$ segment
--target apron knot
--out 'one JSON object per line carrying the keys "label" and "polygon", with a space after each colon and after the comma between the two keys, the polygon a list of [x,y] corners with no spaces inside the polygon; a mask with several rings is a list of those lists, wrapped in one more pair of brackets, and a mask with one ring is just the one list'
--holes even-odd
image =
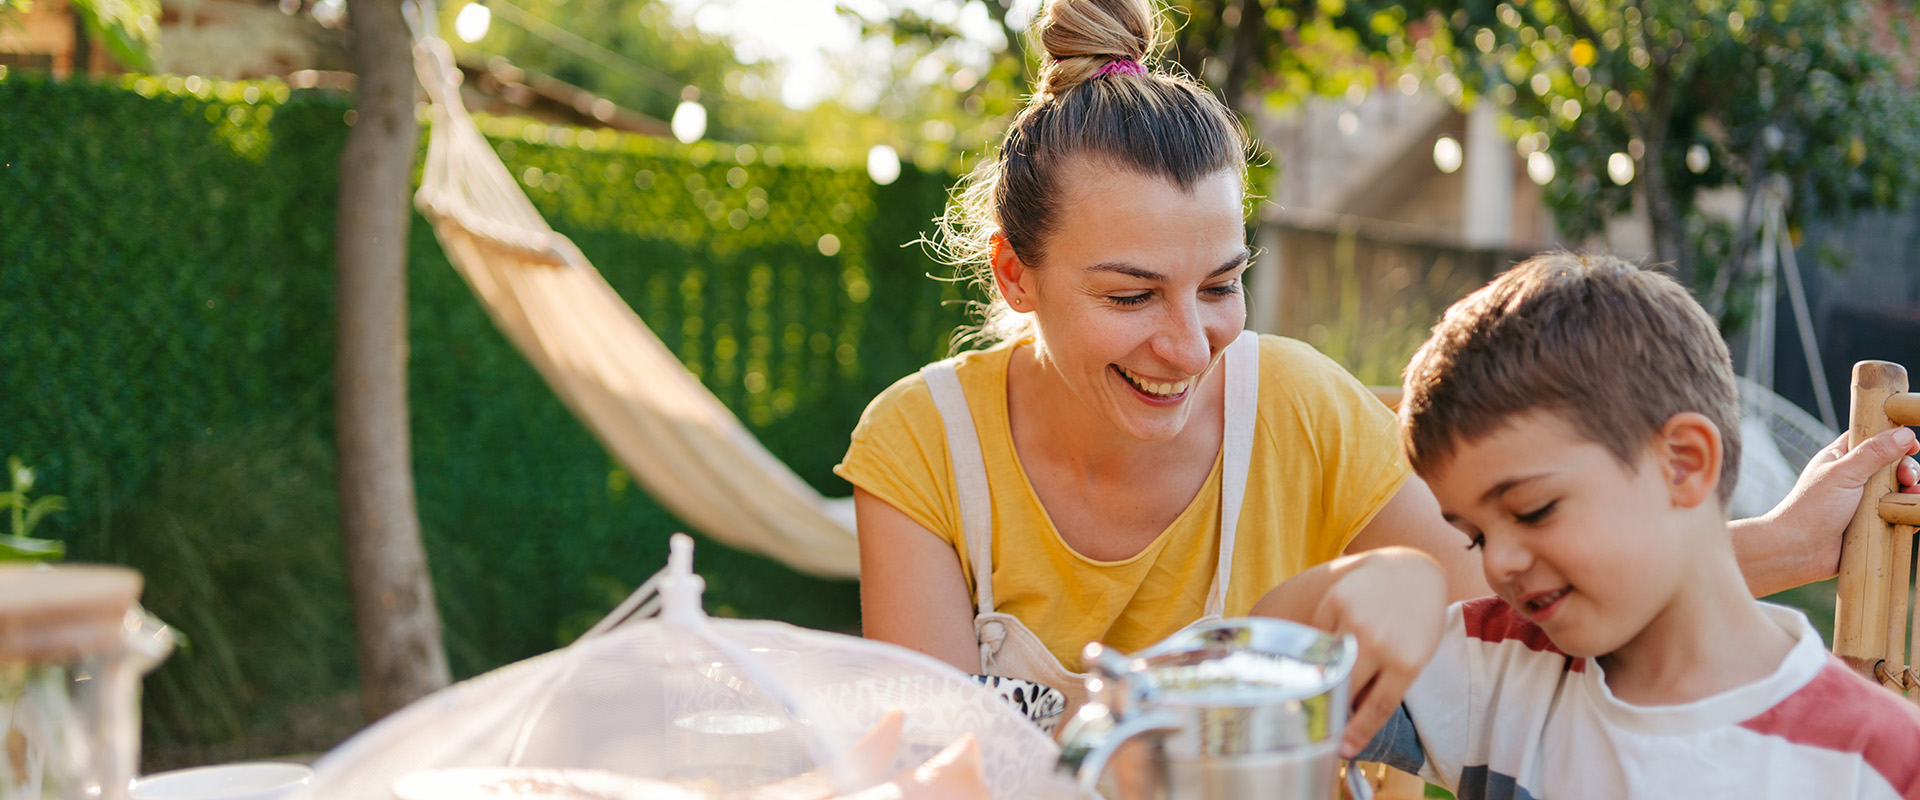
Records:
{"label": "apron knot", "polygon": [[1007,637],[1007,630],[1005,624],[999,620],[985,619],[979,621],[976,632],[979,640],[983,670],[990,669]]}

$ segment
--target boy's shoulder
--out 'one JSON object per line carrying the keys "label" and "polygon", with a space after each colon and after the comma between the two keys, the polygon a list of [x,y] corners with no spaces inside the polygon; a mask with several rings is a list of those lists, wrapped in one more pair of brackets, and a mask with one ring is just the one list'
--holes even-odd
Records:
{"label": "boy's shoulder", "polygon": [[1804,747],[1859,759],[1907,798],[1920,794],[1920,710],[1900,697],[1856,674],[1837,658],[1829,655],[1826,663],[1805,685],[1767,710],[1738,724],[1743,729]]}

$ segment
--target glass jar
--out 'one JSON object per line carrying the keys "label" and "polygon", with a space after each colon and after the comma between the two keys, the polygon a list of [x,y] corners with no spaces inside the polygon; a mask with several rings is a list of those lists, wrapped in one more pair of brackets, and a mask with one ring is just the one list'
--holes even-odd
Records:
{"label": "glass jar", "polygon": [[136,571],[122,567],[91,565],[0,566],[0,800],[124,800],[139,764],[139,689],[141,677],[170,653],[173,633],[137,607],[143,579]]}

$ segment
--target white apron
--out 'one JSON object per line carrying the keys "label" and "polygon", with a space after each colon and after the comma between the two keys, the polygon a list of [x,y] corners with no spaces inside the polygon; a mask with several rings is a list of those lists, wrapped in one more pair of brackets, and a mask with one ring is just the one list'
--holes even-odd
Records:
{"label": "white apron", "polygon": [[[1065,695],[1067,718],[1086,702],[1085,674],[1068,671],[1031,630],[1015,617],[995,610],[992,582],[992,507],[985,463],[971,413],[951,361],[941,361],[921,369],[944,424],[959,498],[962,528],[972,566],[977,604],[975,627],[981,655],[981,674],[1021,679],[1055,688]],[[1203,621],[1221,618],[1229,583],[1237,522],[1245,495],[1257,409],[1259,354],[1257,333],[1245,331],[1226,349],[1222,480],[1218,567],[1205,603]]]}

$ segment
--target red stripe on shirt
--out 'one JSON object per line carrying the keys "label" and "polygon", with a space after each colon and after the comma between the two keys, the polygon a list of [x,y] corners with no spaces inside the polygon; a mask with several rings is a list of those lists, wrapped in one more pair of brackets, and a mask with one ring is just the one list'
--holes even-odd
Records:
{"label": "red stripe on shirt", "polygon": [[[1463,602],[1461,608],[1467,635],[1486,642],[1516,641],[1535,652],[1549,652],[1565,656],[1566,654],[1554,645],[1548,635],[1536,624],[1519,613],[1509,604],[1497,597],[1486,597]],[[1583,672],[1587,659],[1568,657],[1568,671]]]}
{"label": "red stripe on shirt", "polygon": [[1868,765],[1886,779],[1904,798],[1920,798],[1920,712],[1901,698],[1869,682],[1830,656],[1828,664],[1805,686],[1764,713],[1744,722],[1740,726],[1761,734],[1780,737],[1797,744],[1859,755]]}

